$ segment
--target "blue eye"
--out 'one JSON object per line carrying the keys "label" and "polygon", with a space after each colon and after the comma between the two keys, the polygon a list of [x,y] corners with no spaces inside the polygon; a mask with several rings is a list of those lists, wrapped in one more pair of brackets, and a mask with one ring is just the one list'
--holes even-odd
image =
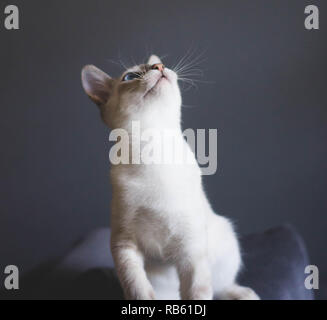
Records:
{"label": "blue eye", "polygon": [[141,74],[140,73],[130,72],[128,73],[123,77],[122,81],[128,81],[133,80],[139,78],[140,78]]}

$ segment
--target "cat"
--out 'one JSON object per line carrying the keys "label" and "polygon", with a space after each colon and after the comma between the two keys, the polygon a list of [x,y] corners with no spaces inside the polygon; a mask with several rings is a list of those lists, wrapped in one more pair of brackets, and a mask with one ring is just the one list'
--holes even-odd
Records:
{"label": "cat", "polygon": [[[141,132],[151,127],[159,131],[169,128],[179,133],[178,138],[184,152],[194,160],[186,165],[175,164],[112,164],[110,173],[113,190],[111,220],[111,249],[117,274],[124,292],[125,298],[133,300],[168,299],[203,300],[214,299],[256,300],[260,298],[252,289],[236,284],[236,277],[242,264],[238,239],[231,223],[228,219],[214,213],[208,201],[202,186],[201,170],[191,149],[183,137],[181,129],[181,106],[182,102],[177,73],[164,66],[158,56],[152,55],[146,63],[128,69],[117,79],[112,78],[104,72],[92,65],[85,66],[82,71],[82,84],[85,91],[94,103],[98,105],[104,123],[112,129],[122,128],[132,135],[131,123],[139,120]],[[131,140],[119,141],[133,151],[140,152],[139,146],[134,146]],[[169,141],[162,144],[168,147]]]}

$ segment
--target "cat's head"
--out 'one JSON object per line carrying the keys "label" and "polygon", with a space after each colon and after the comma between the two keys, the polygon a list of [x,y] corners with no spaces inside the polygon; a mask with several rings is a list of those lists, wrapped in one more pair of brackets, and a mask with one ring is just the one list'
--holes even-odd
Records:
{"label": "cat's head", "polygon": [[92,101],[99,106],[103,121],[111,128],[117,128],[132,120],[149,117],[156,122],[156,118],[175,117],[179,117],[181,102],[181,96],[176,73],[163,65],[160,59],[156,56],[152,55],[146,64],[142,64],[128,69],[118,78],[112,78],[104,72],[94,66],[90,65],[85,66],[82,71],[82,84],[85,91]]}

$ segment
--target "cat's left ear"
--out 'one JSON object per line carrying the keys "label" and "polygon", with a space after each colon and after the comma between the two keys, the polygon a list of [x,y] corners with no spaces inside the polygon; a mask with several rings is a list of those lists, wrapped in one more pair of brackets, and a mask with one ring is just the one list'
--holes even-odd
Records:
{"label": "cat's left ear", "polygon": [[159,64],[157,63],[162,63],[162,62],[159,57],[155,55],[151,55],[149,59],[148,60],[148,64],[150,65]]}
{"label": "cat's left ear", "polygon": [[85,91],[92,101],[99,106],[106,104],[112,92],[114,80],[107,74],[96,67],[92,65],[86,65],[82,70],[81,79],[82,77],[82,84]]}

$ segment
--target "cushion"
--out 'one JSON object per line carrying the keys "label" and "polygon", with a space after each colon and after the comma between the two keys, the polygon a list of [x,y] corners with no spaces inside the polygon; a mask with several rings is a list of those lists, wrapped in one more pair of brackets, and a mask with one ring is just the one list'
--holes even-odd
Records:
{"label": "cushion", "polygon": [[[2,293],[3,298],[10,298],[29,299],[33,298],[46,299],[123,299],[122,291],[113,267],[113,261],[110,251],[110,228],[99,228],[82,239],[62,258],[43,265],[23,277],[19,291]],[[313,292],[304,287],[305,276],[304,272],[305,266],[309,264],[307,252],[303,240],[293,227],[288,225],[283,225],[264,232],[241,237],[241,243],[244,266],[239,275],[239,283],[254,289],[262,299],[277,300],[309,300],[313,299]]]}

